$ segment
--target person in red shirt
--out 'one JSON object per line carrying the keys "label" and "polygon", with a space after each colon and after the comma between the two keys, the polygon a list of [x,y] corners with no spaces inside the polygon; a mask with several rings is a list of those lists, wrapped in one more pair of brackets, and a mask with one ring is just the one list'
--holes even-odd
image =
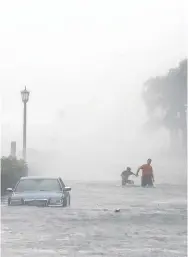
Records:
{"label": "person in red shirt", "polygon": [[153,186],[154,178],[153,169],[151,165],[152,160],[150,159],[148,159],[147,162],[147,164],[145,164],[139,167],[137,171],[136,176],[138,176],[139,171],[142,170],[141,186],[144,187],[149,186]]}

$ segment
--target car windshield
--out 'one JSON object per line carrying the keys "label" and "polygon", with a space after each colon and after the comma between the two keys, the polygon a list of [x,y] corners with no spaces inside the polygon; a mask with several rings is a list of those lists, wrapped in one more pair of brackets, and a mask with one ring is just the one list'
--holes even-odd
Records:
{"label": "car windshield", "polygon": [[21,180],[18,184],[15,189],[16,192],[33,191],[59,191],[61,190],[60,185],[57,179],[24,179],[26,180]]}

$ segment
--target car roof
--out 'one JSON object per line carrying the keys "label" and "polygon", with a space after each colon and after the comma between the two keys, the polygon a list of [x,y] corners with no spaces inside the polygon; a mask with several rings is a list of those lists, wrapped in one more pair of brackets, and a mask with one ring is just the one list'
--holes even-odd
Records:
{"label": "car roof", "polygon": [[35,179],[58,179],[61,177],[54,177],[40,176],[28,176],[26,177],[21,177],[20,180],[24,180]]}

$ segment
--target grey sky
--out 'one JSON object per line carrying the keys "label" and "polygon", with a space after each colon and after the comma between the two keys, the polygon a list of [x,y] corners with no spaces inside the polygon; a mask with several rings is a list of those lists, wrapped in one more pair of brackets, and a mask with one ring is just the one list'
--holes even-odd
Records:
{"label": "grey sky", "polygon": [[1,33],[0,50],[0,80],[2,100],[2,154],[8,154],[11,140],[16,140],[20,151],[22,142],[22,106],[20,92],[25,86],[32,92],[28,106],[28,147],[38,150],[55,151],[59,152],[59,160],[64,158],[64,169],[68,167],[71,161],[76,165],[70,164],[72,169],[79,168],[86,172],[89,165],[93,167],[93,171],[101,166],[101,171],[118,168],[125,163],[125,155],[133,155],[139,149],[129,149],[131,145],[137,146],[137,137],[145,118],[144,106],[140,98],[140,91],[144,81],[151,76],[163,74],[170,68],[177,65],[180,60],[185,57],[186,52],[185,31],[185,1],[171,0],[163,0],[153,1],[149,0],[115,1],[82,1],[78,0],[74,1],[24,1],[7,0],[1,2],[0,11],[0,29]]}

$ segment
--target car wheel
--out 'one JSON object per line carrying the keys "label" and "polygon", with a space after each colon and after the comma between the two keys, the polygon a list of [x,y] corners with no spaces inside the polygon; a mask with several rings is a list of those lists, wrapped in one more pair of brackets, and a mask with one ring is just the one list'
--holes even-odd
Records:
{"label": "car wheel", "polygon": [[8,198],[8,206],[12,205],[11,204],[11,200],[12,199]]}
{"label": "car wheel", "polygon": [[71,202],[71,199],[70,194],[68,199],[69,199],[68,205],[70,206]]}
{"label": "car wheel", "polygon": [[67,199],[66,197],[63,201],[63,207],[67,207]]}
{"label": "car wheel", "polygon": [[69,195],[64,199],[63,203],[63,207],[67,207],[70,206],[70,195]]}

